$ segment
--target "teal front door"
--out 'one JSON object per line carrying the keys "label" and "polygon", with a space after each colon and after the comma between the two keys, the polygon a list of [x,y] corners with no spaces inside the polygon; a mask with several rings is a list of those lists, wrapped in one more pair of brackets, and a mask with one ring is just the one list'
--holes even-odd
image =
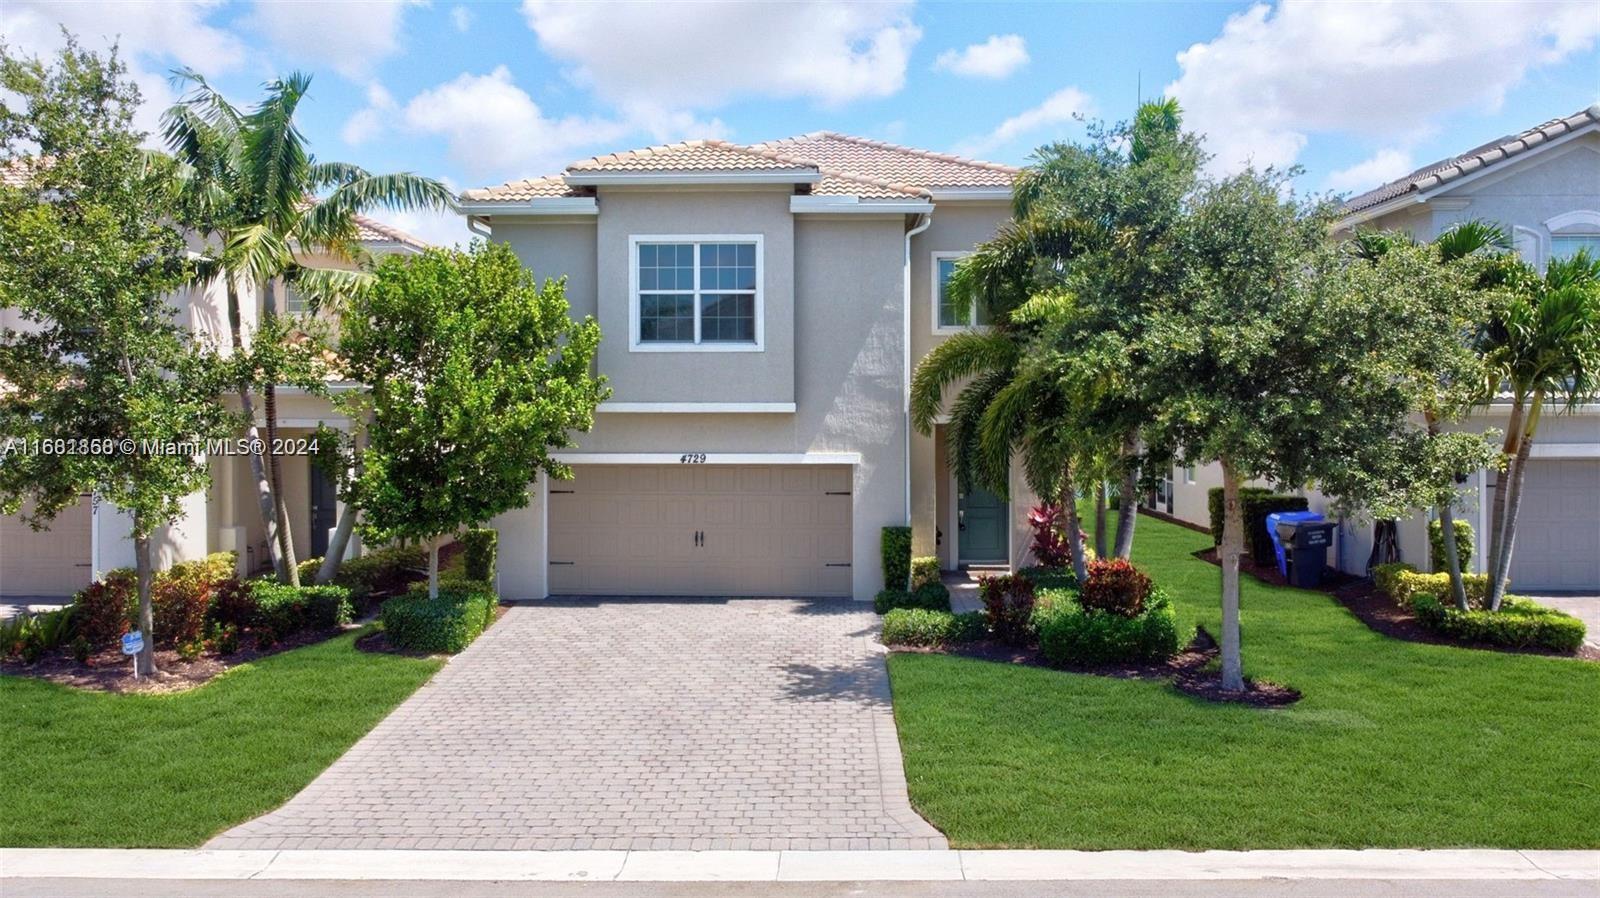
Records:
{"label": "teal front door", "polygon": [[980,563],[1003,562],[1008,561],[1007,517],[1008,503],[981,487],[974,487],[958,497],[958,556],[961,563]]}

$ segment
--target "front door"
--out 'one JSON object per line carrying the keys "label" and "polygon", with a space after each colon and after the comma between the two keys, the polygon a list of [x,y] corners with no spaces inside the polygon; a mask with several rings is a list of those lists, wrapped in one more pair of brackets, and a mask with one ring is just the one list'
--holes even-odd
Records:
{"label": "front door", "polygon": [[330,531],[336,526],[336,491],[326,474],[316,465],[311,465],[310,476],[310,535],[311,557],[324,557],[327,551]]}
{"label": "front door", "polygon": [[963,563],[991,563],[1008,561],[1007,527],[1008,523],[1008,503],[986,489],[975,486],[958,497],[958,547],[959,561]]}

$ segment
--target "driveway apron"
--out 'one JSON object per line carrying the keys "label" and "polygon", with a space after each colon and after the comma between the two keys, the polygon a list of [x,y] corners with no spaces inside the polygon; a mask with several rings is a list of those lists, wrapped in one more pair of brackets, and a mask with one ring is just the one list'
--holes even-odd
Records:
{"label": "driveway apron", "polygon": [[883,656],[875,642],[876,620],[869,607],[845,600],[567,599],[514,606],[486,633],[285,806],[215,837],[206,847],[238,849],[920,849],[948,847],[943,836],[909,807]]}

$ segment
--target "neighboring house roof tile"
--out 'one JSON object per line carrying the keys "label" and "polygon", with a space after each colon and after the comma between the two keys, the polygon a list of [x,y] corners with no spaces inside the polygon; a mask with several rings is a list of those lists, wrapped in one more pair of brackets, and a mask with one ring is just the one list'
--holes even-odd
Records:
{"label": "neighboring house roof tile", "polygon": [[537,178],[516,180],[498,186],[466,190],[461,194],[464,200],[480,202],[520,202],[534,199],[588,196],[592,196],[594,192],[592,188],[572,186],[567,184],[560,174]]}
{"label": "neighboring house roof tile", "polygon": [[361,215],[356,215],[355,220],[358,239],[363,242],[371,242],[380,243],[384,242],[401,244],[419,250],[427,249],[431,246],[423,240],[391,226]]}
{"label": "neighboring house roof tile", "polygon": [[1578,129],[1600,122],[1600,102],[1571,115],[1555,118],[1520,133],[1496,139],[1456,156],[1429,164],[1400,178],[1351,198],[1343,205],[1343,213],[1352,214],[1411,193],[1433,189],[1493,165],[1498,164]]}
{"label": "neighboring house roof tile", "polygon": [[850,173],[884,183],[899,184],[923,188],[1008,187],[1019,170],[1013,167],[827,131],[819,131],[794,137],[753,145],[752,149],[772,151],[789,158],[807,161],[820,167]]}
{"label": "neighboring house roof tile", "polygon": [[568,166],[567,172],[690,172],[713,171],[781,171],[809,172],[816,170],[816,166],[783,158],[774,154],[762,153],[722,140],[693,140],[684,142],[604,155],[580,161]]}

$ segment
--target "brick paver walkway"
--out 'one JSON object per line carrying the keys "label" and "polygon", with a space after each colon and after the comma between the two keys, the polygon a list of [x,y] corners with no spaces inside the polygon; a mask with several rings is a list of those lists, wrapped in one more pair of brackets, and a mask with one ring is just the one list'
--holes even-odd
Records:
{"label": "brick paver walkway", "polygon": [[244,849],[347,848],[500,849],[835,849],[946,848],[946,840],[909,807],[883,657],[875,648],[876,621],[869,608],[846,600],[708,600],[548,601],[516,607],[285,806],[215,837],[207,847]]}

